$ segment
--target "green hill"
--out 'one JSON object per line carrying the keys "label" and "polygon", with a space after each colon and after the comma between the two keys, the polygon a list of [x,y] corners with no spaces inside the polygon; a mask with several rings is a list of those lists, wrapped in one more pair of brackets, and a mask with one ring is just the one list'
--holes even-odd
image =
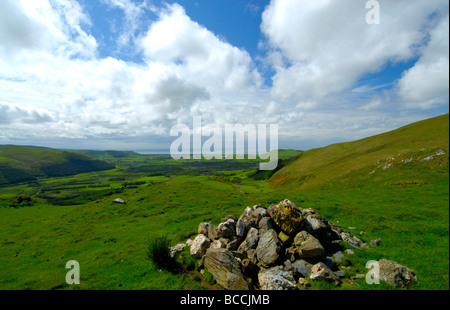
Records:
{"label": "green hill", "polygon": [[131,151],[120,151],[108,150],[104,151],[96,150],[73,150],[65,149],[62,151],[65,151],[73,153],[83,154],[97,159],[106,161],[111,160],[117,160],[124,159],[137,158],[142,157],[142,155],[138,153]]}
{"label": "green hill", "polygon": [[86,155],[73,153],[46,148],[23,146],[6,145],[0,147],[0,186],[10,185],[22,182],[32,181],[40,177],[55,177],[71,175],[85,172],[98,171],[113,169],[114,165],[98,160]]}
{"label": "green hill", "polygon": [[312,188],[343,179],[357,172],[364,171],[368,177],[374,174],[378,170],[384,170],[412,162],[445,161],[448,168],[449,126],[449,114],[440,116],[414,123],[389,132],[352,142],[340,143],[321,148],[306,151],[274,174],[270,180],[274,187],[281,185],[298,189]]}

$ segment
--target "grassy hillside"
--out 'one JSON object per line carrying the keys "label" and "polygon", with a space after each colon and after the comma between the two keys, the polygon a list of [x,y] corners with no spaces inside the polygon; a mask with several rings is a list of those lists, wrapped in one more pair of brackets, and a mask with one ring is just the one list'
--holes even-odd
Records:
{"label": "grassy hillside", "polygon": [[[110,189],[121,188],[116,193],[77,205],[54,206],[35,196],[25,200],[14,196],[15,187],[6,188],[9,194],[0,199],[0,289],[216,289],[193,268],[190,273],[175,274],[160,269],[148,260],[146,252],[149,241],[154,237],[166,235],[172,245],[193,237],[200,222],[210,222],[217,225],[222,217],[229,214],[240,215],[246,206],[261,204],[268,206],[288,198],[302,208],[312,208],[328,220],[339,224],[366,243],[377,238],[382,238],[381,245],[355,252],[350,272],[357,274],[366,273],[366,261],[384,258],[394,260],[414,270],[419,278],[408,290],[449,289],[449,232],[448,115],[412,124],[388,133],[348,143],[343,143],[305,152],[283,162],[285,166],[268,181],[253,179],[255,168],[227,169],[237,163],[224,161],[197,163],[175,161],[172,165],[179,165],[184,168],[175,171],[167,159],[145,162],[109,171],[41,181],[48,187],[47,195],[52,190],[61,191],[61,195],[75,190],[72,186],[108,185]],[[369,285],[361,278],[337,288],[330,284],[314,282],[310,289],[360,289],[375,290],[393,289],[386,285]],[[81,264],[81,284],[69,286],[65,282],[65,263],[73,258]],[[127,204],[114,204],[113,198],[122,197]],[[12,158],[0,154],[0,162],[12,162]],[[140,182],[133,188],[124,185],[130,182]],[[151,176],[158,166],[162,175]],[[160,169],[168,169],[168,174]]]}
{"label": "grassy hillside", "polygon": [[45,148],[22,146],[7,145],[5,146],[0,146],[0,186],[10,185],[28,181],[32,181],[39,177],[55,177],[71,175],[86,172],[113,169],[114,165],[93,158],[82,154],[77,154],[68,152]]}
{"label": "grassy hillside", "polygon": [[[306,151],[274,174],[271,180],[274,186],[281,185],[299,189],[313,188],[334,181],[344,178],[355,171],[366,168],[370,169],[369,173],[377,170],[380,166],[388,168],[399,164],[402,160],[407,162],[420,160],[442,150],[448,149],[449,143],[449,114],[429,119],[408,125],[393,131],[356,141],[336,144],[321,148]],[[446,156],[448,163],[448,152]]]}

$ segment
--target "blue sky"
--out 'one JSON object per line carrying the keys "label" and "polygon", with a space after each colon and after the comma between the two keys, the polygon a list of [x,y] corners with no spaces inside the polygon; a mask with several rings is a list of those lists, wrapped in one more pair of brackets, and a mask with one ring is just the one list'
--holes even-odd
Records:
{"label": "blue sky", "polygon": [[380,0],[380,23],[371,25],[366,22],[366,1],[290,0],[187,0],[171,1],[149,0],[5,0],[0,3],[0,144],[30,144],[61,148],[117,149],[132,150],[168,150],[173,138],[169,136],[170,128],[176,123],[191,126],[193,116],[201,116],[205,124],[279,124],[279,147],[302,149],[324,146],[331,143],[354,140],[397,128],[408,123],[449,112],[449,67],[448,0]]}

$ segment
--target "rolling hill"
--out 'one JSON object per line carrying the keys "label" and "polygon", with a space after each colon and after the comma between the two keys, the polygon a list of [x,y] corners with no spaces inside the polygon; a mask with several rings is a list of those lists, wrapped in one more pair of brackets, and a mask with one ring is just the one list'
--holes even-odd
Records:
{"label": "rolling hill", "polygon": [[272,176],[270,181],[273,187],[281,186],[299,189],[312,188],[342,179],[352,174],[363,171],[367,176],[374,175],[377,170],[381,171],[390,168],[394,168],[399,165],[417,162],[434,162],[438,161],[448,167],[449,125],[449,114],[440,116],[410,124],[395,130],[356,141],[335,144],[325,147],[306,151],[290,162]]}
{"label": "rolling hill", "polygon": [[46,148],[23,146],[6,145],[0,147],[0,186],[9,185],[24,182],[32,181],[40,177],[55,177],[71,175],[86,172],[107,170],[115,168],[115,166],[100,160],[84,155]]}

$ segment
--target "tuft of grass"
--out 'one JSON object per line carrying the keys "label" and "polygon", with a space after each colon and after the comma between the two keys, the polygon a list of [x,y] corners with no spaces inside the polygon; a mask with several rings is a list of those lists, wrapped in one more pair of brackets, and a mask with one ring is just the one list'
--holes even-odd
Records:
{"label": "tuft of grass", "polygon": [[150,238],[147,250],[147,257],[160,269],[164,269],[174,273],[178,273],[179,267],[175,259],[170,256],[170,249],[169,251],[170,242],[166,234],[162,236],[153,236]]}

